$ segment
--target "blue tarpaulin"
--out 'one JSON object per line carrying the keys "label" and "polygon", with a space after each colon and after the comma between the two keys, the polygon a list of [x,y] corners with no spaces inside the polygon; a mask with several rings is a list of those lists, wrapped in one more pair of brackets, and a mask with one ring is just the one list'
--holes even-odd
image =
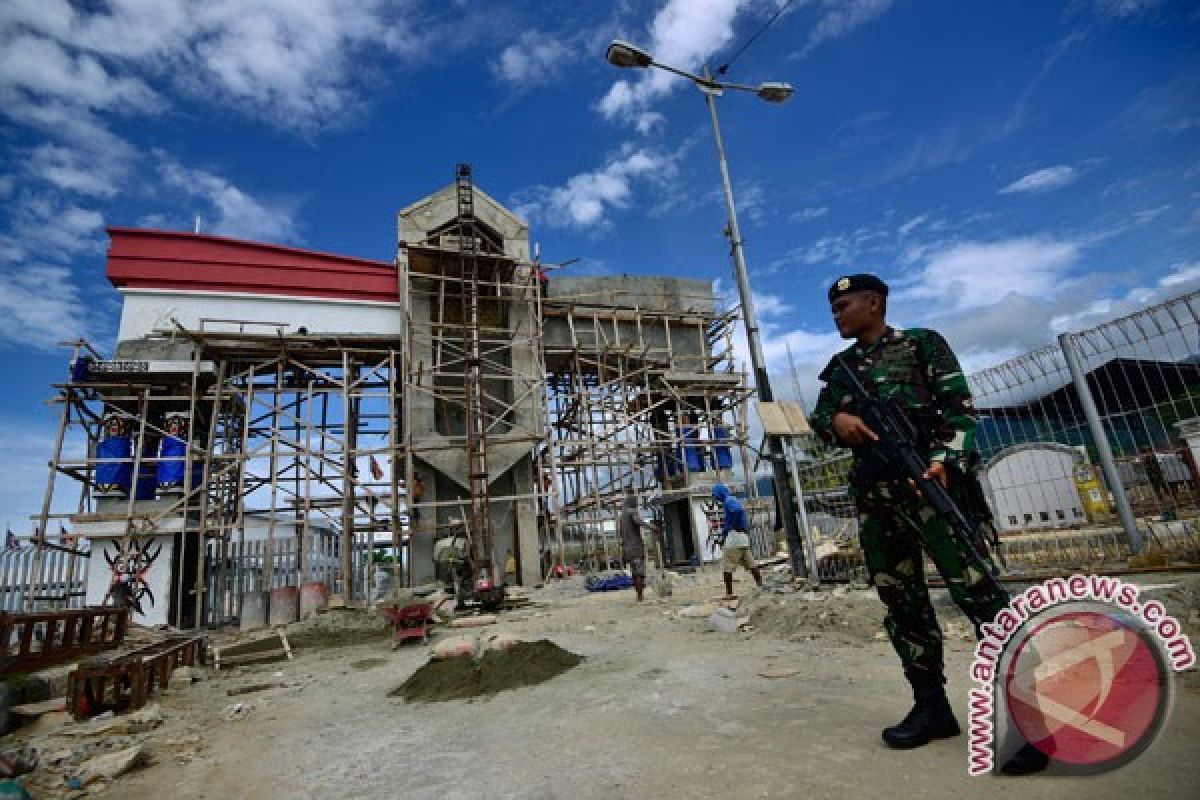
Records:
{"label": "blue tarpaulin", "polygon": [[[157,466],[157,485],[159,489],[178,489],[184,485],[186,462],[185,456],[188,448],[187,442],[175,436],[165,436],[162,440],[160,447],[160,458],[169,460],[160,461]],[[201,469],[193,463],[192,483],[194,488],[199,483]]]}
{"label": "blue tarpaulin", "polygon": [[696,442],[698,439],[697,429],[694,427],[688,427],[683,429],[683,437],[685,442],[684,451],[684,458],[688,472],[701,472],[705,471],[705,465],[704,448],[697,444],[687,444],[690,442]]}
{"label": "blue tarpaulin", "polygon": [[131,485],[132,471],[132,454],[131,436],[111,436],[102,440],[97,444],[96,453],[98,461],[96,468],[96,487],[99,492],[119,492],[128,493]]}
{"label": "blue tarpaulin", "polygon": [[[714,464],[717,469],[731,469],[733,465],[733,459],[731,446],[718,444],[714,448]],[[729,431],[723,426],[714,426],[714,439],[719,441],[729,439]]]}
{"label": "blue tarpaulin", "polygon": [[590,591],[611,591],[633,587],[633,581],[630,576],[624,573],[612,573],[604,575],[596,575],[588,576],[585,582],[586,588]]}

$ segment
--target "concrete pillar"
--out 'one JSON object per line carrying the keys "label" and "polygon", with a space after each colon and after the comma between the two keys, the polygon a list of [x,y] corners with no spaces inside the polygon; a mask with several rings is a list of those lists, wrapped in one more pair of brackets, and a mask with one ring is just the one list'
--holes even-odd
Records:
{"label": "concrete pillar", "polygon": [[327,607],[329,600],[329,589],[326,583],[321,581],[303,583],[300,588],[299,601],[299,610],[301,619],[315,615],[318,611]]}
{"label": "concrete pillar", "polygon": [[239,631],[250,631],[265,627],[267,623],[267,615],[269,592],[263,591],[250,591],[243,593],[239,621]]}
{"label": "concrete pillar", "polygon": [[[516,551],[520,556],[518,566],[519,570],[518,579],[523,586],[533,586],[541,580],[540,567],[539,538],[536,509],[537,499],[533,497],[517,501],[516,505],[515,524]],[[534,481],[531,458],[527,456],[515,465],[513,473],[518,493],[527,493],[533,491]]]}
{"label": "concrete pillar", "polygon": [[[434,581],[433,548],[435,537],[432,532],[445,513],[442,509],[426,506],[421,512],[421,517],[415,527],[419,530],[410,540],[411,573],[414,587]],[[442,483],[445,479],[418,460],[415,467],[422,475],[424,487],[423,500],[429,504],[443,499]]]}
{"label": "concrete pillar", "polygon": [[299,620],[300,596],[300,591],[298,587],[286,586],[273,588],[270,593],[269,621],[271,626],[288,624]]}

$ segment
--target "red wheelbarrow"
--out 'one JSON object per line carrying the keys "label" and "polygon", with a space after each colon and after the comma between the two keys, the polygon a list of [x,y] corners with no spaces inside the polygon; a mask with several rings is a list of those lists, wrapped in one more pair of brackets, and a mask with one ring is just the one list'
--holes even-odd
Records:
{"label": "red wheelbarrow", "polygon": [[383,609],[385,616],[394,629],[394,644],[397,646],[406,639],[415,638],[420,638],[423,643],[427,642],[429,633],[433,626],[433,605],[429,602],[402,607],[394,606]]}

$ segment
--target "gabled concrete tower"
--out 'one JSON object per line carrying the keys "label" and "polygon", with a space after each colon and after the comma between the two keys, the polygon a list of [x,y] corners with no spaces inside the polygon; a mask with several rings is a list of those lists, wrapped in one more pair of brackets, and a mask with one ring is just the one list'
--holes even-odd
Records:
{"label": "gabled concrete tower", "polygon": [[469,168],[466,183],[453,184],[401,210],[398,215],[400,291],[406,341],[405,407],[403,414],[409,486],[422,487],[413,495],[410,523],[413,583],[433,578],[432,544],[461,520],[473,528],[477,562],[490,566],[490,577],[499,581],[510,556],[519,564],[519,580],[529,586],[540,579],[537,516],[532,456],[542,437],[544,371],[539,362],[541,328],[537,283],[530,269],[528,224],[469,183]]}

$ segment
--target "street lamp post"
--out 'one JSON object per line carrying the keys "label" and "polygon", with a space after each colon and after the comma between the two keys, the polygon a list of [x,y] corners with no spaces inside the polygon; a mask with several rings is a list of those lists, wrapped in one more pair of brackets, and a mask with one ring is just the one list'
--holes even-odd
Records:
{"label": "street lamp post", "polygon": [[[714,132],[724,193],[734,269],[759,402],[773,402],[773,394],[760,340],[759,327],[750,286],[727,161],[716,108],[715,98],[728,89],[750,92],[768,102],[783,103],[794,93],[789,83],[765,82],[756,86],[719,82],[713,79],[706,67],[703,77],[675,67],[656,62],[648,52],[621,40],[613,40],[605,57],[611,65],[624,68],[643,68],[656,67],[691,80],[705,96]],[[796,495],[792,486],[782,440],[776,436],[767,435],[767,440],[775,492],[785,529],[794,576],[806,575],[804,549],[798,524]]]}

